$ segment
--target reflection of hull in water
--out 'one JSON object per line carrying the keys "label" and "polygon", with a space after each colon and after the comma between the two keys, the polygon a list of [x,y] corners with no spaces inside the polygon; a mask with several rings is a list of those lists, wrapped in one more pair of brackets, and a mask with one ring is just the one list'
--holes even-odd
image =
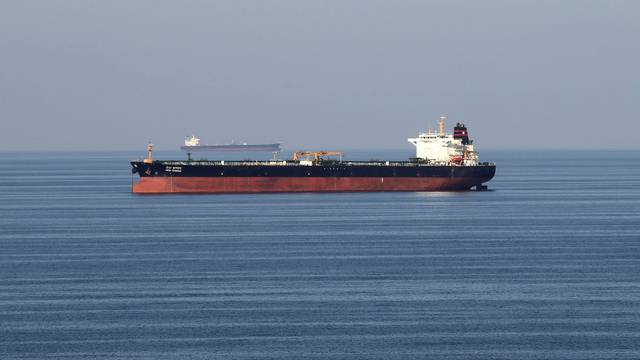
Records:
{"label": "reflection of hull in water", "polygon": [[240,152],[255,151],[271,151],[273,152],[281,150],[279,142],[272,144],[237,144],[215,145],[208,145],[186,146],[188,145],[181,146],[181,149],[185,151],[214,151],[231,152],[236,151]]}

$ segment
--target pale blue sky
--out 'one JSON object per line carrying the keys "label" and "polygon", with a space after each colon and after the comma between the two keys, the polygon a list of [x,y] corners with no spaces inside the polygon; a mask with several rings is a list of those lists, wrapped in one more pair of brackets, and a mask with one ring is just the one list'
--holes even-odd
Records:
{"label": "pale blue sky", "polygon": [[299,1],[87,1],[45,1],[3,0],[0,4],[0,150],[41,149],[143,149],[149,139],[162,149],[175,149],[189,132],[197,134],[206,142],[249,141],[283,141],[286,148],[410,148],[406,140],[444,114],[449,118],[448,129],[457,121],[466,122],[479,148],[640,148],[637,138],[640,128],[640,1],[538,1]]}

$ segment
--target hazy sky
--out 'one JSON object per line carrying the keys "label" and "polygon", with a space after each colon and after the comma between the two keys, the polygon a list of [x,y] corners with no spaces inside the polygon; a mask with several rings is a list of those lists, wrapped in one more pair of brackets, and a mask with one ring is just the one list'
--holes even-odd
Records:
{"label": "hazy sky", "polygon": [[640,148],[640,1],[601,0],[506,1],[344,1],[225,1],[1,0],[0,5],[0,150],[41,149],[143,149],[150,139],[161,149],[176,149],[187,134],[194,133],[209,143],[243,140],[249,142],[283,141],[285,148],[410,148],[406,139],[435,122],[440,114],[448,115],[448,130],[458,121],[467,123],[479,149],[512,148]]}

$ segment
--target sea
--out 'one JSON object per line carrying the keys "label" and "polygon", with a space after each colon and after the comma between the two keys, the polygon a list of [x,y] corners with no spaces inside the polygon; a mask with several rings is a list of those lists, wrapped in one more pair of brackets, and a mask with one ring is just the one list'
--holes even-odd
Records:
{"label": "sea", "polygon": [[[214,195],[133,195],[130,190],[133,177],[128,161],[145,156],[145,151],[0,153],[0,359],[640,359],[640,151],[485,151],[481,153],[482,160],[497,162],[497,173],[485,192],[322,193]],[[354,151],[347,159],[401,158],[409,152],[390,151]]]}

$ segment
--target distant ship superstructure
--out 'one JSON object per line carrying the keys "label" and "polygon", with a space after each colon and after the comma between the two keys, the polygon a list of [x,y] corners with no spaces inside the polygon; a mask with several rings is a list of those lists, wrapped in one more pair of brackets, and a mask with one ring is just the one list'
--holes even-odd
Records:
{"label": "distant ship superstructure", "polygon": [[190,135],[192,136],[187,136],[184,143],[184,146],[189,147],[193,147],[200,146],[200,139],[195,136],[196,135]]}
{"label": "distant ship superstructure", "polygon": [[[469,138],[466,126],[458,122],[452,135],[445,133],[445,118],[441,117],[438,123],[438,132],[428,131],[408,140],[416,147],[416,156],[408,161],[344,161],[342,152],[332,151],[307,151],[295,152],[292,160],[253,161],[199,160],[158,161],[152,159],[152,149],[150,144],[148,159],[131,162],[133,172],[140,174],[140,181],[132,186],[133,193],[217,193],[266,192],[326,192],[349,191],[434,191],[480,189],[487,188],[483,184],[494,177],[496,166],[492,163],[480,163],[472,142]],[[186,140],[183,149],[190,150],[201,147],[197,138],[193,136]],[[251,146],[249,145],[209,145],[205,147]],[[328,156],[338,157],[329,160]]]}

